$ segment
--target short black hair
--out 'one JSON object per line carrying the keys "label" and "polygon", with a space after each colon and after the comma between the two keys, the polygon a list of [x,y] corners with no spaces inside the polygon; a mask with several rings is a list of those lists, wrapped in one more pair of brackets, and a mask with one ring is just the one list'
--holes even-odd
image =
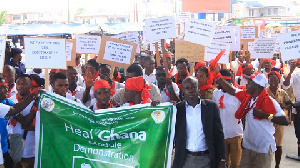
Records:
{"label": "short black hair", "polygon": [[179,63],[185,63],[188,67],[188,60],[184,58],[180,58],[176,61],[175,65],[176,64],[177,67]]}
{"label": "short black hair", "polygon": [[99,69],[99,65],[98,61],[97,63],[95,59],[91,59],[86,62],[92,66],[97,70]]}
{"label": "short black hair", "polygon": [[33,80],[40,86],[44,86],[45,84],[45,79],[42,78],[36,74],[30,74],[30,76],[32,79]]}
{"label": "short black hair", "polygon": [[159,70],[165,70],[165,66],[158,66],[157,68],[156,66],[156,71]]}
{"label": "short black hair", "polygon": [[227,76],[231,77],[231,75],[232,75],[230,71],[226,69],[223,69],[219,70],[219,71],[222,76]]}
{"label": "short black hair", "polygon": [[0,76],[0,83],[3,79],[5,82],[5,79],[4,78]]}
{"label": "short black hair", "polygon": [[21,74],[16,78],[15,82],[16,81],[21,77],[26,77],[30,79],[31,80],[32,80],[31,76],[27,74]]}
{"label": "short black hair", "polygon": [[242,66],[242,68],[246,68],[245,67],[251,64],[249,63],[244,63]]}
{"label": "short black hair", "polygon": [[127,69],[127,73],[135,73],[137,77],[138,76],[143,76],[143,71],[142,66],[138,63],[134,63],[130,65]]}
{"label": "short black hair", "polygon": [[196,72],[196,73],[200,71],[204,72],[207,78],[209,76],[208,72],[208,68],[205,66],[201,66],[203,67],[198,68]]}
{"label": "short black hair", "polygon": [[111,69],[111,66],[108,64],[103,64],[99,65],[99,72],[101,68],[106,68]]}
{"label": "short black hair", "polygon": [[58,72],[60,73],[55,73],[52,78],[52,83],[56,83],[54,82],[58,79],[67,79],[67,77],[64,73]]}
{"label": "short black hair", "polygon": [[155,60],[153,56],[148,56],[144,57],[144,62],[152,60]]}
{"label": "short black hair", "polygon": [[274,67],[270,69],[272,70],[270,71],[275,71],[281,74],[282,74],[280,69],[279,69],[275,67]]}

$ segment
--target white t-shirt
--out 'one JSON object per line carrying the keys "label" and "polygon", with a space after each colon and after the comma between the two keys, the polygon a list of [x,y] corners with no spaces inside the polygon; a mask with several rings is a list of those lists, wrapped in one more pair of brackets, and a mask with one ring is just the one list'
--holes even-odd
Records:
{"label": "white t-shirt", "polygon": [[32,74],[36,74],[41,78],[45,79],[45,71],[46,70],[42,69],[42,72],[38,74],[39,73],[34,72],[33,69],[30,70],[25,73],[29,75]]}
{"label": "white t-shirt", "polygon": [[293,92],[297,102],[299,102],[300,100],[300,71],[294,71],[291,76],[290,83],[290,85],[288,86],[283,85],[283,89],[288,89],[291,85],[293,88]]}
{"label": "white t-shirt", "polygon": [[154,69],[152,73],[148,76],[145,72],[145,69],[143,69],[143,79],[144,79],[150,83],[154,83],[152,82],[156,81],[156,74],[155,76],[156,72],[156,69]]}
{"label": "white t-shirt", "polygon": [[0,113],[0,118],[4,118],[7,114],[10,109],[10,106],[0,103],[0,110],[1,108]]}
{"label": "white t-shirt", "polygon": [[[170,97],[166,94],[164,90],[162,90],[160,91],[161,95],[161,103],[168,102],[170,102]],[[173,90],[174,90],[176,95],[179,96],[179,93],[180,91],[177,84],[172,82],[172,84]],[[165,89],[167,89],[166,86]]]}
{"label": "white t-shirt", "polygon": [[238,136],[242,136],[243,134],[243,129],[242,122],[238,123],[238,119],[235,118],[235,113],[240,106],[240,102],[236,97],[231,95],[227,93],[225,93],[221,90],[215,89],[213,93],[213,101],[214,101],[218,104],[218,108],[220,105],[220,99],[224,94],[223,103],[224,108],[219,108],[220,111],[220,116],[223,128],[224,136],[225,139],[232,138]]}
{"label": "white t-shirt", "polygon": [[[276,149],[275,139],[274,137],[275,129],[272,122],[271,122],[266,119],[258,120],[259,119],[254,119],[253,114],[253,109],[251,109],[246,115],[246,121],[243,140],[243,147],[250,150],[254,151],[258,153],[269,153],[270,146],[273,153]],[[276,110],[276,114],[273,116],[285,116],[284,112],[281,108],[277,101],[270,97],[273,103]],[[252,99],[251,102],[250,106],[251,105],[256,101]],[[255,104],[254,107],[252,108],[255,108]]]}

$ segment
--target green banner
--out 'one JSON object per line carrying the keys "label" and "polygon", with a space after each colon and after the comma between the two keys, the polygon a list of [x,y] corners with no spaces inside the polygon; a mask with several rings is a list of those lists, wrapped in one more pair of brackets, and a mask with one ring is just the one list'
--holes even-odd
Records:
{"label": "green banner", "polygon": [[175,125],[175,111],[172,104],[168,103],[153,107],[146,105],[139,105],[101,110],[94,113],[82,105],[53,94],[47,93],[41,95],[40,106],[40,113],[37,113],[36,136],[37,141],[36,146],[36,156],[35,165],[39,168],[47,168],[51,167],[60,168],[102,168],[127,167],[156,168],[170,167]]}

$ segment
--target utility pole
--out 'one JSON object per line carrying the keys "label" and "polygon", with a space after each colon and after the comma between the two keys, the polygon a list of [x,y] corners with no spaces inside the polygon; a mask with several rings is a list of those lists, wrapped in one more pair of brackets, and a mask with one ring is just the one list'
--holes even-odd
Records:
{"label": "utility pole", "polygon": [[69,1],[70,0],[67,0],[68,5],[67,3],[68,9],[67,13],[68,11],[68,24],[70,24],[70,9],[69,4],[70,6]]}

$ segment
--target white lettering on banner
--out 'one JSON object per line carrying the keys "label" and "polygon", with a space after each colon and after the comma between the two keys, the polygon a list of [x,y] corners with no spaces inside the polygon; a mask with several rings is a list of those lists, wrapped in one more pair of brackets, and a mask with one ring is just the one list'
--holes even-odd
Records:
{"label": "white lettering on banner", "polygon": [[131,54],[133,48],[131,45],[119,43],[114,42],[110,41],[107,41],[106,43],[104,55],[103,59],[105,60],[112,61],[120,63],[130,64]]}
{"label": "white lettering on banner", "polygon": [[93,135],[92,132],[93,134],[93,129],[90,130],[90,132],[84,131],[82,131],[79,129],[72,128],[74,127],[70,124],[68,127],[66,123],[65,124],[65,128],[66,132],[70,132],[79,136],[81,136],[87,139],[93,139]]}
{"label": "white lettering on banner", "polygon": [[275,47],[276,39],[268,38],[256,38],[254,42],[252,53],[252,58],[273,58],[273,55],[275,51]]}
{"label": "white lettering on banner", "polygon": [[25,60],[26,68],[44,68],[61,69],[65,69],[66,67],[66,52],[65,39],[60,39],[40,38],[24,38],[25,46],[26,59]]}
{"label": "white lettering on banner", "polygon": [[279,34],[278,36],[280,43],[280,49],[283,61],[287,61],[291,59],[293,59],[300,58],[300,31],[294,31],[287,33],[283,34]]}
{"label": "white lettering on banner", "polygon": [[223,43],[214,41],[212,42],[210,47],[205,47],[205,51],[204,60],[206,61],[210,61],[211,59],[215,59],[215,57],[219,54],[221,50],[226,50],[224,54],[222,56],[218,62],[219,63],[228,64],[229,62],[229,52],[230,54],[229,48],[230,48],[229,44],[225,43]]}
{"label": "white lettering on banner", "polygon": [[176,25],[175,18],[174,16],[170,16],[168,17],[164,17],[160,18],[150,19],[145,20],[145,31],[147,32],[144,36],[148,42],[158,41],[162,39],[176,38],[177,36]]}
{"label": "white lettering on banner", "polygon": [[121,152],[115,152],[112,150],[97,149],[91,148],[86,147],[79,144],[74,144],[73,151],[75,152],[79,152],[90,155],[96,155],[112,158],[124,160],[134,162],[136,161],[133,155],[128,154]]}
{"label": "white lettering on banner", "polygon": [[241,36],[240,38],[243,39],[255,39],[256,37],[256,31],[255,27],[241,27],[241,32],[240,30]]}
{"label": "white lettering on banner", "polygon": [[216,29],[215,32],[213,39],[215,41],[222,42],[230,44],[230,51],[236,51],[234,50],[235,48],[236,42],[235,33],[235,29],[231,28],[222,28],[220,29]]}
{"label": "white lettering on banner", "polygon": [[117,139],[138,139],[142,141],[146,141],[146,133],[145,131],[141,131],[137,133],[138,132],[123,133],[117,134],[119,133],[114,133],[114,130],[108,131],[109,130],[105,130],[101,131],[98,135],[98,138],[102,140],[103,141],[113,141]]}
{"label": "white lettering on banner", "polygon": [[195,19],[191,19],[187,22],[186,26],[186,30],[184,40],[187,41],[191,41],[189,42],[200,44],[206,46],[210,46],[215,32],[216,24],[214,23],[212,23],[202,20]]}
{"label": "white lettering on banner", "polygon": [[67,61],[71,61],[71,59],[72,53],[73,43],[69,42],[66,42],[66,59]]}
{"label": "white lettering on banner", "polygon": [[0,73],[2,73],[3,69],[5,53],[6,38],[5,36],[0,36]]}
{"label": "white lettering on banner", "polygon": [[94,54],[98,54],[100,49],[101,37],[99,36],[92,36],[80,35],[76,35],[76,53],[81,53]]}

